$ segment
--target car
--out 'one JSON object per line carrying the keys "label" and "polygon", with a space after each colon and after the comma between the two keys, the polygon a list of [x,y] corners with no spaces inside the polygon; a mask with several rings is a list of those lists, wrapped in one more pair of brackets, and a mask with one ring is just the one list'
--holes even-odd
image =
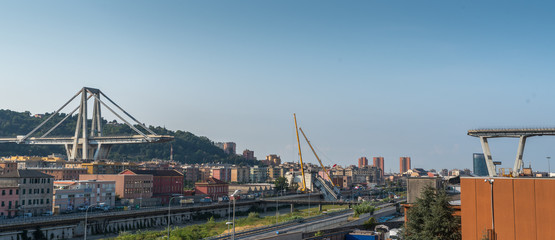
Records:
{"label": "car", "polygon": [[79,207],[78,206],[78,211],[86,211],[87,209],[87,207],[83,206]]}

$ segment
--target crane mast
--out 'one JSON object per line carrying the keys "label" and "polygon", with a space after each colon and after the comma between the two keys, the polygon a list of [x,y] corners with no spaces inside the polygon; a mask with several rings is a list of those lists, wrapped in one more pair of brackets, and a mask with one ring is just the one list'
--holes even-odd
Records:
{"label": "crane mast", "polygon": [[333,183],[333,182],[327,170],[324,166],[319,157],[315,151],[307,137],[302,129],[303,128],[299,128],[299,129],[304,137],[306,141],[310,147],[315,156],[320,164],[323,170],[330,180],[332,185],[335,187],[337,186]]}
{"label": "crane mast", "polygon": [[302,185],[303,183],[301,190],[303,192],[307,191],[306,186],[304,171],[304,167],[303,165],[301,149],[300,140],[298,132],[298,130],[296,118],[296,114],[294,114],[294,118],[296,133],[298,145],[300,161],[301,170],[302,178]]}

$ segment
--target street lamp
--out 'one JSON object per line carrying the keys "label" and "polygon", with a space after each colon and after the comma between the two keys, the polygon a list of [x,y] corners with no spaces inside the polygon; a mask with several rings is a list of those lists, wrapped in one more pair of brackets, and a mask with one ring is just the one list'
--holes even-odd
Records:
{"label": "street lamp", "polygon": [[308,192],[308,214],[310,217],[310,199],[311,201],[310,196],[310,189]]}
{"label": "street lamp", "polygon": [[226,224],[228,229],[227,233],[229,234],[230,230],[230,225],[234,224],[233,223],[229,221],[227,221]]}
{"label": "street lamp", "polygon": [[237,189],[239,190],[237,190],[230,196],[233,197],[233,218],[232,223],[233,227],[232,240],[236,239],[235,238],[235,206],[236,200],[235,196],[241,192],[241,190]]}
{"label": "street lamp", "polygon": [[549,157],[545,157],[547,158],[548,166],[548,177],[550,177],[550,158],[552,157],[547,156]]}
{"label": "street lamp", "polygon": [[276,224],[278,224],[279,208],[279,203],[278,205],[279,199],[279,193],[276,199]]}
{"label": "street lamp", "polygon": [[87,238],[87,223],[88,211],[90,207],[95,206],[101,204],[99,203],[94,203],[96,204],[89,205],[86,209],[85,214],[84,231],[84,240],[88,239]]}
{"label": "street lamp", "polygon": [[491,194],[491,207],[492,225],[492,234],[495,234],[494,216],[494,202],[493,187],[494,179],[492,178],[488,179],[484,179],[484,182],[486,182],[490,184]]}
{"label": "street lamp", "polygon": [[170,237],[170,229],[171,213],[170,215],[171,211],[171,201],[175,198],[181,198],[181,200],[184,196],[180,195],[182,196],[175,196],[170,198],[168,204],[168,225],[167,229],[168,235],[168,240]]}

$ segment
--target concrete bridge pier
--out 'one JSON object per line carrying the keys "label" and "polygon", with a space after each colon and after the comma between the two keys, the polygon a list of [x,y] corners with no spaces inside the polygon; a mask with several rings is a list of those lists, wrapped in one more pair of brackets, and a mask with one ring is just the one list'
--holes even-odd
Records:
{"label": "concrete bridge pier", "polygon": [[318,207],[320,212],[322,212],[322,204],[319,204]]}
{"label": "concrete bridge pier", "polygon": [[291,202],[290,207],[291,214],[293,214],[294,210],[294,204],[292,203]]}

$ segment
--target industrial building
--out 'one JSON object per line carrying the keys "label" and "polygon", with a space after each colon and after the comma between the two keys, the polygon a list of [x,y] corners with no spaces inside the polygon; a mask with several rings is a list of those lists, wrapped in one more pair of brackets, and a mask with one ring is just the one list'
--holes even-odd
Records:
{"label": "industrial building", "polygon": [[552,202],[555,198],[555,179],[547,178],[506,178],[462,177],[461,182],[462,230],[462,238],[466,240],[480,240],[489,235],[490,239],[508,240],[531,239],[555,239],[555,206]]}

